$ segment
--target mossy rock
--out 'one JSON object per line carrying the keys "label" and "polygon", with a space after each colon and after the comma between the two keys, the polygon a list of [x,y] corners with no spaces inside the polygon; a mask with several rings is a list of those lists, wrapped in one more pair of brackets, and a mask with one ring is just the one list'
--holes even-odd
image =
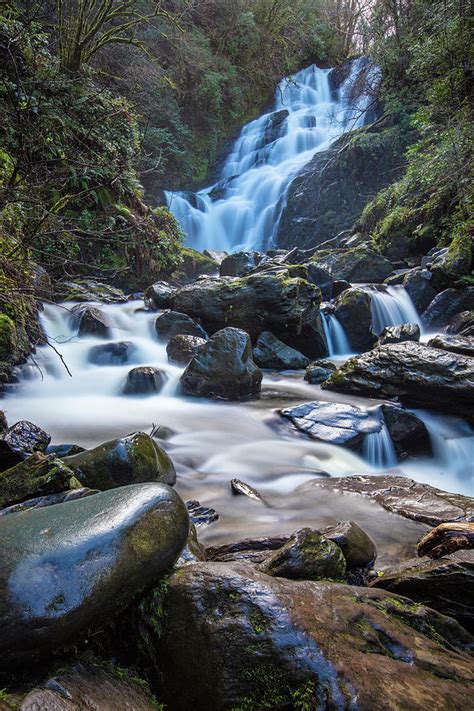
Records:
{"label": "mossy rock", "polygon": [[4,361],[8,361],[13,358],[17,348],[18,340],[16,328],[14,323],[10,317],[4,314],[0,314],[0,360]]}
{"label": "mossy rock", "polygon": [[36,451],[32,456],[15,466],[0,473],[0,508],[4,507],[32,498],[60,492],[73,488],[79,488],[81,484],[71,469],[53,455],[45,455]]}

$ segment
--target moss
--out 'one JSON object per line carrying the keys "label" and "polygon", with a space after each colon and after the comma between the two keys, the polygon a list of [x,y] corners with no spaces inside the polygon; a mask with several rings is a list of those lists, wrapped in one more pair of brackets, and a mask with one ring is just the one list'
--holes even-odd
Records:
{"label": "moss", "polygon": [[0,314],[0,360],[4,361],[8,361],[14,358],[17,346],[17,334],[15,325],[11,318],[4,314]]}
{"label": "moss", "polygon": [[249,620],[251,625],[253,629],[256,634],[261,634],[266,630],[268,626],[268,622],[262,613],[257,609],[250,611]]}
{"label": "moss", "polygon": [[290,708],[296,711],[308,711],[314,707],[316,687],[316,680],[310,677],[294,687],[288,685],[282,672],[281,668],[270,662],[263,662],[257,661],[252,667],[240,672],[239,675],[243,682],[250,684],[253,688],[253,692],[244,697],[232,711],[259,711],[263,709],[274,709],[279,707]]}
{"label": "moss", "polygon": [[472,258],[472,238],[467,231],[462,231],[453,238],[443,263],[443,269],[448,279],[456,279],[468,274],[471,268]]}

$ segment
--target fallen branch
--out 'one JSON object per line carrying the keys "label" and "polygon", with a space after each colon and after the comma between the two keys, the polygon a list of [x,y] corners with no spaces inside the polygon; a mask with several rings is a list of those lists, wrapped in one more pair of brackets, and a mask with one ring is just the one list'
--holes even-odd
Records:
{"label": "fallen branch", "polygon": [[474,522],[453,522],[441,524],[424,535],[417,544],[417,551],[419,556],[427,556],[435,559],[454,552],[460,549],[469,549],[474,548]]}

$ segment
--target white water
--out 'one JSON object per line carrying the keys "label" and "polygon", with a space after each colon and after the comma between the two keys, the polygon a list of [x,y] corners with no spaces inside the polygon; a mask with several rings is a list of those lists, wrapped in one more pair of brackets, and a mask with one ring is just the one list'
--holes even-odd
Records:
{"label": "white water", "polygon": [[[316,152],[325,150],[338,136],[363,124],[370,97],[364,94],[354,101],[349,97],[355,80],[368,62],[364,57],[353,62],[350,75],[337,92],[337,98],[333,101],[329,84],[330,69],[320,69],[313,65],[282,81],[278,86],[275,97],[275,109],[244,126],[223,168],[218,183],[202,190],[189,201],[185,193],[166,193],[169,208],[179,221],[189,245],[199,250],[210,249],[233,251],[244,249],[267,249],[273,242],[288,186],[293,178]],[[265,144],[265,135],[274,112],[286,109],[290,113],[282,125],[281,135],[270,143]],[[213,201],[209,194],[216,188],[225,187],[224,197]],[[368,82],[378,82],[378,70],[374,68],[368,72]]]}
{"label": "white water", "polygon": [[371,433],[365,435],[362,452],[363,456],[373,467],[381,469],[393,467],[397,466],[397,457],[391,437],[384,422],[383,421],[380,431]]}
{"label": "white water", "polygon": [[409,295],[403,286],[396,286],[374,285],[369,284],[362,287],[370,291],[372,316],[372,329],[375,334],[379,335],[385,327],[409,323],[413,323],[418,325],[422,328],[421,320]]}
{"label": "white water", "polygon": [[328,347],[329,356],[347,355],[351,353],[351,349],[347,338],[344,329],[334,314],[327,313],[322,309],[321,314],[324,332]]}

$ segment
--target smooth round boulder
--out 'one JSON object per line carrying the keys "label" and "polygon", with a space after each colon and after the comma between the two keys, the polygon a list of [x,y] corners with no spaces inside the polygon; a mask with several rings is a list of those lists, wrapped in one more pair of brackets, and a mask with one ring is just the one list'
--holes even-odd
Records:
{"label": "smooth round boulder", "polygon": [[126,487],[50,507],[25,511],[0,518],[0,621],[2,632],[0,639],[0,668],[34,663],[67,645],[76,643],[81,635],[103,624],[104,619],[126,606],[144,589],[153,584],[177,559],[188,538],[189,520],[185,504],[176,492],[166,485],[154,483]]}
{"label": "smooth round boulder", "polygon": [[0,438],[0,471],[5,470],[24,460],[36,451],[44,452],[50,443],[51,436],[35,424],[25,420],[16,423],[4,431]]}
{"label": "smooth round boulder", "polygon": [[174,466],[169,456],[147,433],[137,432],[127,436],[101,444],[95,448],[67,457],[63,460],[85,487],[103,490],[133,484],[145,482],[161,482],[172,485],[176,482],[176,474]]}
{"label": "smooth round boulder", "polygon": [[318,384],[325,381],[336,370],[336,366],[332,362],[323,359],[311,362],[307,367],[305,371],[304,379],[311,384]]}
{"label": "smooth round boulder", "polygon": [[372,330],[372,320],[371,299],[369,293],[361,288],[352,287],[342,292],[336,301],[335,315],[343,328],[352,350],[357,352],[370,350],[373,346],[375,341],[375,336]]}
{"label": "smooth round boulder", "polygon": [[295,532],[285,544],[274,552],[261,566],[262,571],[269,575],[300,580],[343,579],[346,571],[346,562],[341,549],[336,543],[322,535],[319,531],[304,528]]}
{"label": "smooth round boulder", "polygon": [[157,368],[149,366],[139,366],[129,371],[126,380],[123,391],[127,395],[137,395],[152,394],[160,392],[167,380],[167,374],[161,370]]}
{"label": "smooth round boulder", "polygon": [[88,354],[88,361],[93,364],[98,366],[117,365],[122,365],[128,363],[136,349],[133,343],[123,341],[125,342],[116,342],[104,344],[100,344],[91,348]]}
{"label": "smooth round boulder", "polygon": [[262,257],[261,253],[255,252],[236,252],[225,257],[220,264],[219,272],[221,277],[224,276],[244,276],[254,270],[258,265]]}
{"label": "smooth round boulder", "polygon": [[74,307],[71,312],[77,325],[79,337],[90,336],[106,338],[110,336],[110,327],[103,312],[99,308],[81,304]]}
{"label": "smooth round boulder", "polygon": [[377,553],[375,544],[365,531],[358,526],[354,521],[342,521],[335,525],[329,526],[322,531],[323,536],[337,545],[341,550],[344,556],[348,570],[369,566],[375,560]]}
{"label": "smooth round boulder", "polygon": [[263,331],[258,337],[253,350],[253,357],[255,362],[259,367],[264,368],[280,370],[296,370],[305,368],[309,363],[309,359],[300,352],[286,344],[277,338],[269,331]]}
{"label": "smooth round boulder", "polygon": [[388,403],[384,403],[381,407],[383,418],[399,459],[403,459],[409,456],[428,456],[432,455],[432,447],[430,434],[424,422],[413,413],[402,407]]}
{"label": "smooth round boulder", "polygon": [[152,310],[156,310],[169,308],[171,297],[176,289],[166,282],[159,281],[147,288],[144,293],[144,300],[147,307]]}
{"label": "smooth round boulder", "polygon": [[164,313],[157,317],[155,324],[155,330],[160,340],[167,340],[179,334],[184,334],[206,338],[207,335],[203,328],[193,319],[189,316],[180,312],[171,310]]}
{"label": "smooth round boulder", "polygon": [[225,328],[214,334],[193,358],[182,375],[180,380],[182,389],[185,394],[194,396],[232,400],[242,399],[258,395],[261,387],[262,373],[252,359],[252,349],[250,339],[247,333],[239,329],[233,328]]}
{"label": "smooth round boulder", "polygon": [[178,365],[187,365],[191,360],[199,351],[206,342],[206,339],[196,336],[183,334],[179,334],[172,337],[167,345],[166,349],[169,362]]}

